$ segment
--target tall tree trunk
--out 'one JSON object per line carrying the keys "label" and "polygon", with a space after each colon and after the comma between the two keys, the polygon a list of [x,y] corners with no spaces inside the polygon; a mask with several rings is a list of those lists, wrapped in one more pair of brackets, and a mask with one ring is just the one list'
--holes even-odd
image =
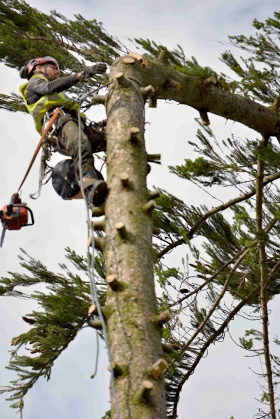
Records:
{"label": "tall tree trunk", "polygon": [[[107,324],[110,348],[113,361],[116,365],[114,382],[120,413],[120,419],[162,419],[166,417],[164,382],[160,369],[152,368],[163,356],[161,341],[161,324],[157,316],[157,305],[155,292],[153,268],[152,237],[153,231],[152,218],[153,200],[148,207],[142,207],[150,201],[150,196],[146,186],[147,166],[147,154],[145,149],[144,132],[145,127],[144,112],[144,101],[139,88],[142,84],[141,76],[144,72],[137,60],[133,63],[128,63],[122,58],[115,61],[111,68],[109,92],[106,105],[107,111],[107,180],[109,191],[105,209],[106,227],[106,235],[103,252],[105,257],[108,288],[105,317]],[[115,399],[112,394],[112,418],[117,419],[117,413]],[[120,74],[120,71],[126,74],[126,78]],[[158,363],[164,366],[164,359]]]}
{"label": "tall tree trunk", "polygon": [[[261,288],[260,293],[262,316],[263,344],[263,351],[266,369],[266,376],[269,400],[271,419],[276,419],[275,400],[272,369],[270,357],[269,341],[268,318],[267,298],[266,293],[267,281],[266,252],[264,239],[260,237],[264,232],[262,224],[263,218],[263,210],[262,206],[263,202],[263,194],[264,162],[259,155],[257,163],[257,174],[256,197],[256,230],[259,237],[259,253],[260,275],[260,282]],[[268,137],[264,137],[261,142],[262,147],[267,147],[268,143]]]}

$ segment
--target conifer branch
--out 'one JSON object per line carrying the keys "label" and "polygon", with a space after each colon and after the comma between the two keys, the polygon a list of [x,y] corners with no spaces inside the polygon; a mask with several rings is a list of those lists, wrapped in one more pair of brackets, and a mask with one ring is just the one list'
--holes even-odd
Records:
{"label": "conifer branch", "polygon": [[172,307],[183,302],[183,301],[187,299],[191,296],[198,293],[200,291],[208,284],[212,281],[226,268],[235,261],[238,257],[242,255],[246,249],[243,249],[239,252],[232,258],[221,267],[215,274],[208,278],[207,279],[206,281],[193,291],[189,293],[180,299],[175,302],[171,304],[169,304],[169,307]]}
{"label": "conifer branch", "polygon": [[42,343],[35,347],[40,349],[35,352],[41,352],[41,354],[35,358],[24,356],[18,356],[17,353],[18,349],[23,345],[27,338],[27,333],[19,336],[20,340],[18,344],[18,348],[14,351],[12,351],[12,355],[8,369],[13,370],[19,374],[20,379],[11,381],[13,385],[4,387],[0,390],[0,394],[7,392],[15,393],[6,400],[12,401],[16,400],[20,401],[11,405],[11,407],[19,407],[21,412],[23,405],[23,398],[41,376],[43,376],[49,379],[51,374],[51,369],[55,361],[59,356],[68,346],[75,337],[86,321],[88,316],[84,316],[83,318],[66,338],[65,334],[61,333],[58,344],[55,348],[44,348]]}
{"label": "conifer branch", "polygon": [[[254,189],[229,201],[211,209],[201,217],[199,219],[194,225],[186,234],[187,240],[191,240],[197,231],[206,220],[215,214],[219,212],[223,211],[232,206],[237,204],[250,198],[256,194],[256,189]],[[160,259],[166,254],[175,248],[187,242],[185,238],[181,238],[165,247],[164,249],[157,254],[157,258]],[[263,186],[265,186],[280,178],[280,172],[267,176],[263,181]]]}
{"label": "conifer branch", "polygon": [[[8,392],[12,393],[8,400],[18,400],[22,410],[23,406],[23,398],[41,375],[50,379],[51,367],[62,352],[76,336],[79,330],[85,325],[89,326],[88,310],[91,300],[89,282],[81,280],[79,276],[71,273],[65,265],[61,264],[61,268],[68,273],[68,277],[56,275],[46,270],[45,266],[31,258],[27,261],[21,257],[23,267],[27,269],[33,276],[13,274],[11,278],[1,278],[1,284],[5,285],[6,289],[1,285],[0,291],[6,295],[15,292],[14,287],[23,285],[27,286],[42,282],[47,284],[51,293],[34,292],[31,297],[37,300],[43,309],[23,317],[35,325],[28,332],[20,335],[12,340],[12,345],[17,347],[11,352],[12,356],[8,368],[19,374],[19,379],[11,381],[11,385],[2,388],[1,393]],[[68,249],[68,259],[72,261],[78,269],[86,272],[87,268],[83,258],[79,257]],[[19,348],[29,343],[33,346],[28,349],[32,355],[38,353],[36,357],[18,355]],[[99,290],[100,302],[104,297],[104,291]],[[98,258],[96,258],[96,267],[99,272]],[[12,407],[18,407],[16,402]]]}
{"label": "conifer branch", "polygon": [[230,280],[232,277],[234,273],[244,258],[245,256],[244,252],[243,252],[235,263],[230,272],[228,276],[220,293],[206,316],[190,339],[184,344],[179,353],[179,355],[182,355],[185,351],[187,349],[204,327],[212,315],[216,308],[219,304],[224,295],[227,290]]}
{"label": "conifer branch", "polygon": [[103,58],[100,54],[99,49],[95,47],[91,47],[91,51],[90,52],[79,48],[73,44],[67,43],[63,41],[62,37],[60,37],[60,40],[43,36],[32,36],[22,35],[23,39],[34,42],[37,41],[43,41],[49,44],[54,44],[58,46],[60,46],[66,49],[66,50],[70,50],[86,57],[89,59],[94,59],[99,62]]}
{"label": "conifer branch", "polygon": [[195,361],[181,380],[177,387],[176,394],[174,397],[174,404],[173,408],[172,417],[177,417],[177,411],[178,405],[180,398],[180,394],[185,383],[193,373],[200,361],[204,358],[205,354],[209,347],[224,331],[228,327],[229,323],[248,302],[260,292],[260,288],[259,286],[251,292],[244,300],[240,301],[238,305],[231,311],[227,317],[220,326],[211,336],[204,344],[200,349]]}

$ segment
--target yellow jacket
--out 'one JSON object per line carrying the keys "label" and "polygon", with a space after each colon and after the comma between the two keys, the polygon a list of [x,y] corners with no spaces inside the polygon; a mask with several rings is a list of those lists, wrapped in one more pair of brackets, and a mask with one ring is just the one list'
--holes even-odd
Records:
{"label": "yellow jacket", "polygon": [[[47,95],[43,95],[38,101],[32,104],[27,104],[27,86],[29,82],[22,84],[19,89],[28,110],[31,115],[33,116],[36,128],[36,130],[42,135],[43,123],[43,119],[45,114],[51,110],[55,108],[63,106],[63,108],[70,110],[78,111],[79,105],[68,97],[66,96],[64,92],[56,93]],[[33,75],[30,80],[40,77],[47,81],[49,80],[45,77],[40,75]]]}

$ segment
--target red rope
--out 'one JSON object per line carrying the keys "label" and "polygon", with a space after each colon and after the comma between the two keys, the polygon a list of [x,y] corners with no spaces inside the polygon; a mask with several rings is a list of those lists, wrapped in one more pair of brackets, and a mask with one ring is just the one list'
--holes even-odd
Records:
{"label": "red rope", "polygon": [[61,112],[61,109],[57,109],[52,116],[47,125],[40,139],[38,144],[31,161],[24,177],[18,189],[18,193],[19,192],[27,177],[31,169],[36,158],[44,140],[47,134],[55,120],[57,119]]}

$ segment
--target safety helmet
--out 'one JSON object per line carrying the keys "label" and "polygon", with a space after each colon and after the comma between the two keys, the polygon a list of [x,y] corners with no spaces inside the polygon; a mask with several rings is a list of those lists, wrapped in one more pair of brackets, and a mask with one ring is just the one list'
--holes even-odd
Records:
{"label": "safety helmet", "polygon": [[53,57],[49,56],[45,56],[43,57],[35,58],[30,60],[26,62],[22,68],[21,68],[19,73],[21,78],[25,78],[30,79],[36,66],[38,65],[42,65],[46,63],[50,63],[54,65],[55,66],[57,71],[59,71],[59,65],[58,63]]}

